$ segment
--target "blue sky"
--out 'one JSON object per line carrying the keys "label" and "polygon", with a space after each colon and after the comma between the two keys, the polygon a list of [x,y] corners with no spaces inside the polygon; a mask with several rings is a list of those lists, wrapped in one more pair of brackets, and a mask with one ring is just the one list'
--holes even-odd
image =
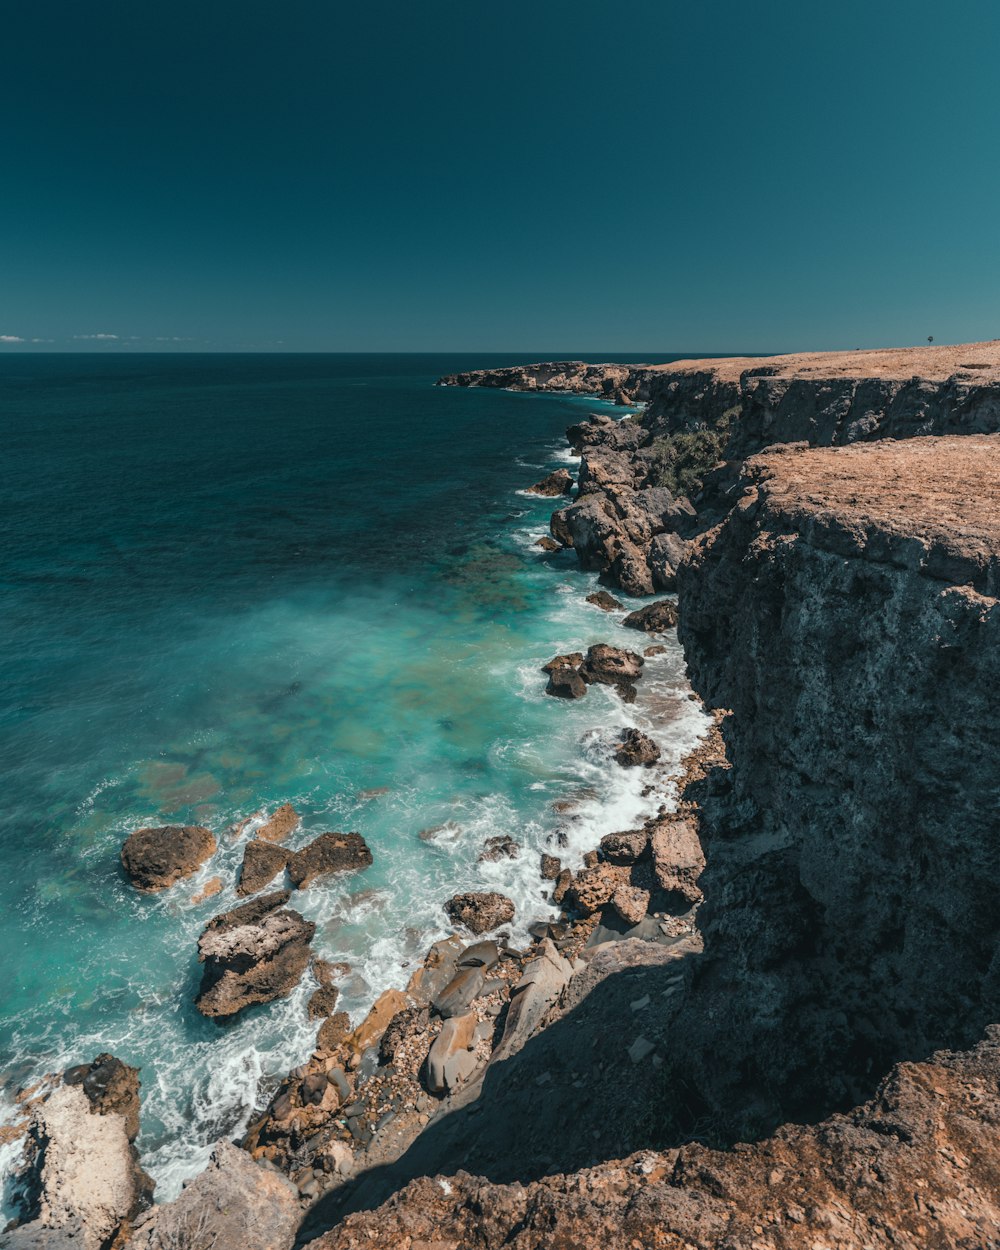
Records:
{"label": "blue sky", "polygon": [[7,7],[0,46],[4,131],[0,172],[0,350],[323,350],[575,352],[774,351],[1000,337],[1000,7],[994,0],[728,1],[712,0],[534,0],[341,3],[337,0],[180,0],[35,3]]}

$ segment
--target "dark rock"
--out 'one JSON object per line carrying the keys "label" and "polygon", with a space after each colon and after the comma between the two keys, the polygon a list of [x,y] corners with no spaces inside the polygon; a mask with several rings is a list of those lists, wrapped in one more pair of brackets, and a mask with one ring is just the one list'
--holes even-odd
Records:
{"label": "dark rock", "polygon": [[213,919],[199,938],[199,960],[205,964],[201,985],[195,1004],[204,1015],[218,1019],[230,1017],[248,1006],[285,996],[293,990],[309,963],[309,946],[316,926],[285,906],[290,896],[286,890],[259,897]]}
{"label": "dark rock", "polygon": [[372,853],[359,833],[322,833],[304,848],[292,854],[287,864],[289,876],[296,889],[305,889],[320,876],[365,868],[373,862]]}
{"label": "dark rock", "polygon": [[339,1012],[326,1019],[320,1027],[317,1036],[317,1050],[326,1053],[335,1053],[351,1034],[352,1026],[349,1015],[345,1012]]}
{"label": "dark rock", "polygon": [[488,940],[472,944],[462,952],[458,960],[458,967],[481,967],[488,971],[496,965],[499,960],[500,954],[499,948],[496,942]]}
{"label": "dark rock", "polygon": [[617,832],[606,835],[601,839],[600,848],[605,859],[614,864],[626,865],[635,863],[643,858],[649,849],[649,832],[645,828],[636,830]]}
{"label": "dark rock", "polygon": [[663,633],[677,625],[678,611],[676,602],[672,600],[663,600],[648,605],[631,613],[621,623],[626,627],[653,633]]}
{"label": "dark rock", "polygon": [[521,845],[509,835],[505,834],[488,838],[479,857],[479,862],[496,862],[504,858],[513,859],[518,857]]}
{"label": "dark rock", "polygon": [[535,545],[548,552],[554,552],[562,550],[562,545],[554,539],[547,535],[543,535],[536,540]]}
{"label": "dark rock", "polygon": [[124,870],[134,886],[145,892],[154,892],[170,887],[178,881],[193,874],[217,849],[216,839],[208,829],[200,826],[166,826],[142,828],[131,834],[122,846],[121,859]]}
{"label": "dark rock", "polygon": [[573,882],[573,873],[568,869],[563,869],[558,873],[552,893],[552,900],[557,905],[562,905],[567,893]]}
{"label": "dark rock", "polygon": [[573,478],[565,468],[560,468],[551,473],[528,489],[531,494],[553,497],[570,494],[573,488]]}
{"label": "dark rock", "polygon": [[644,659],[634,652],[604,644],[595,644],[588,649],[587,655],[579,670],[581,678],[589,684],[598,683],[616,686],[631,684],[642,675]]}
{"label": "dark rock", "polygon": [[586,596],[586,601],[606,611],[615,611],[620,610],[624,607],[619,601],[606,591],[602,590],[593,593]]}
{"label": "dark rock", "polygon": [[541,672],[550,674],[558,670],[568,668],[578,668],[585,658],[582,652],[574,652],[555,656],[542,667]]}
{"label": "dark rock", "polygon": [[97,1056],[91,1063],[72,1067],[63,1074],[64,1084],[72,1086],[81,1085],[93,1113],[101,1115],[115,1114],[123,1116],[128,1140],[134,1142],[139,1132],[140,1096],[139,1069],[126,1064],[111,1054],[104,1053]]}
{"label": "dark rock", "polygon": [[587,686],[579,671],[568,666],[551,670],[545,690],[546,694],[554,697],[570,699],[579,699],[587,694]]}
{"label": "dark rock", "polygon": [[648,766],[659,760],[661,755],[660,748],[653,740],[636,728],[626,728],[621,735],[621,745],[615,750],[615,761],[623,767]]}
{"label": "dark rock", "polygon": [[310,996],[307,1008],[309,1019],[315,1019],[328,1017],[334,1014],[339,997],[340,992],[337,987],[330,985],[323,985]]}
{"label": "dark rock", "polygon": [[550,530],[552,537],[561,548],[571,548],[573,544],[573,537],[568,523],[566,510],[558,510],[551,515],[550,522]]}
{"label": "dark rock", "polygon": [[468,892],[454,896],[445,905],[445,909],[453,923],[464,925],[474,933],[478,935],[497,928],[513,919],[515,912],[513,901],[498,892]]}
{"label": "dark rock", "polygon": [[283,871],[290,857],[290,852],[273,843],[256,839],[249,842],[246,847],[238,885],[236,891],[238,895],[245,896],[256,893],[270,883],[279,872]]}
{"label": "dark rock", "polygon": [[561,869],[561,862],[559,858],[542,852],[541,859],[541,875],[543,879],[554,881],[558,879]]}

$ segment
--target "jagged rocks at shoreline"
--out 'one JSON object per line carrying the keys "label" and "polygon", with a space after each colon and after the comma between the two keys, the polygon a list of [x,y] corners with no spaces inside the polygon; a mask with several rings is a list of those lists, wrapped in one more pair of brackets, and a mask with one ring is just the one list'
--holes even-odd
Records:
{"label": "jagged rocks at shoreline", "polygon": [[215,1019],[229,1018],[251,1005],[268,1002],[292,992],[309,963],[311,941],[317,927],[294,910],[286,908],[290,895],[288,891],[278,891],[255,899],[215,918],[207,925],[198,942],[199,961],[205,965],[200,988],[194,1004],[202,1014]]}

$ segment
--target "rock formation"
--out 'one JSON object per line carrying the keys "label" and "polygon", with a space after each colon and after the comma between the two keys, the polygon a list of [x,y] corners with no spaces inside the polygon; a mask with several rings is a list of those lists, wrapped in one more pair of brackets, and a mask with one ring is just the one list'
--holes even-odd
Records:
{"label": "rock formation", "polygon": [[463,925],[477,935],[493,930],[512,920],[514,916],[514,904],[510,899],[497,892],[470,892],[456,895],[445,904],[445,910],[454,923]]}
{"label": "rock formation", "polygon": [[254,839],[247,843],[238,883],[236,889],[238,895],[245,896],[256,893],[269,884],[279,872],[284,870],[290,857],[290,852],[271,842]]}
{"label": "rock formation", "polygon": [[573,479],[568,470],[562,468],[554,471],[528,489],[530,493],[543,496],[555,497],[561,495],[567,495],[571,493],[573,488]]}
{"label": "rock formation", "polygon": [[371,865],[373,858],[370,850],[364,840],[358,833],[322,833],[305,847],[289,856],[287,866],[289,876],[296,889],[305,889],[316,879],[330,874],[362,869]]}
{"label": "rock formation", "polygon": [[133,885],[143,892],[155,892],[168,888],[180,880],[193,874],[217,849],[216,839],[208,829],[200,826],[167,826],[142,828],[132,833],[123,844],[121,855],[122,866]]}
{"label": "rock formation", "polygon": [[278,891],[255,899],[215,918],[207,925],[198,942],[199,960],[205,965],[200,989],[195,1004],[204,1015],[218,1019],[231,1017],[248,1006],[271,1001],[292,991],[309,963],[310,945],[316,926],[285,906],[291,897],[288,891]]}

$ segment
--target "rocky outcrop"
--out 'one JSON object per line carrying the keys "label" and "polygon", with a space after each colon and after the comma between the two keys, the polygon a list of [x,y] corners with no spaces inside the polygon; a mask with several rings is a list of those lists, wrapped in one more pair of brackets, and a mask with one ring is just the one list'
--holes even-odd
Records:
{"label": "rocky outcrop", "polygon": [[283,872],[289,860],[290,852],[270,842],[254,839],[247,844],[236,890],[238,895],[245,896],[259,892],[272,881],[279,872]]}
{"label": "rocky outcrop", "polygon": [[622,610],[623,605],[606,591],[601,590],[587,595],[586,602],[590,603],[600,608],[605,611],[617,611]]}
{"label": "rocky outcrop", "polygon": [[268,1002],[291,993],[311,959],[309,946],[316,926],[285,906],[291,897],[288,891],[278,891],[255,899],[215,918],[207,925],[198,942],[199,960],[205,965],[200,989],[195,1004],[204,1015],[217,1019],[230,1018],[250,1005]]}
{"label": "rocky outcrop", "polygon": [[622,622],[623,626],[653,633],[664,633],[677,626],[678,610],[676,602],[671,600],[662,600],[645,606],[627,615]]}
{"label": "rocky outcrop", "polygon": [[164,1250],[168,1247],[186,1250],[291,1250],[302,1215],[297,1189],[275,1169],[255,1163],[248,1154],[225,1140],[214,1147],[209,1167],[188,1183],[174,1201],[152,1209],[138,1220],[129,1244],[130,1250]]}
{"label": "rocky outcrop", "polygon": [[573,479],[568,470],[562,468],[554,471],[528,489],[530,493],[541,496],[554,497],[570,494],[573,488]]}
{"label": "rocky outcrop", "polygon": [[140,1166],[134,1142],[139,1130],[139,1071],[104,1053],[91,1063],[66,1070],[61,1078],[49,1078],[49,1086],[34,1097],[27,1132],[27,1149],[18,1187],[24,1196],[24,1219],[0,1238],[0,1244],[21,1250],[55,1250],[64,1246],[79,1246],[86,1250],[100,1250],[127,1227],[149,1201],[154,1185]]}
{"label": "rocky outcrop", "polygon": [[628,728],[621,732],[620,744],[615,751],[615,759],[618,764],[624,767],[648,766],[658,761],[661,754],[660,749],[650,737],[636,728]]}
{"label": "rocky outcrop", "polygon": [[287,868],[289,877],[296,889],[304,889],[321,877],[332,874],[363,869],[371,865],[374,859],[365,841],[358,833],[346,833],[328,832],[319,835],[304,848],[288,856]]}
{"label": "rocky outcrop", "polygon": [[286,803],[278,807],[256,832],[255,837],[266,842],[277,843],[284,842],[298,826],[301,819],[291,803]]}
{"label": "rocky outcrop", "polygon": [[454,896],[445,905],[445,910],[454,923],[463,925],[477,935],[493,930],[512,920],[514,916],[514,904],[508,897],[496,892],[468,892]]}
{"label": "rocky outcrop", "polygon": [[603,1246],[767,1250],[918,1250],[991,1246],[1000,1241],[1000,1040],[995,1031],[971,1053],[938,1053],[931,1062],[901,1064],[886,1077],[875,1097],[847,1115],[836,1115],[815,1126],[790,1125],[766,1140],[725,1153],[694,1144],[667,1151],[646,1150],[624,1159],[524,1183],[497,1184],[461,1171],[447,1178],[416,1179],[378,1210],[355,1213],[311,1245],[312,1250],[355,1250],[368,1245],[433,1247],[437,1250],[549,1250]]}
{"label": "rocky outcrop", "polygon": [[208,829],[200,826],[168,826],[143,828],[134,832],[126,839],[121,852],[121,863],[126,874],[137,889],[146,892],[158,892],[193,874],[217,849],[216,839]]}
{"label": "rocky outcrop", "polygon": [[525,391],[559,391],[580,394],[591,394],[625,404],[643,401],[648,398],[649,372],[648,367],[611,364],[590,364],[578,361],[551,362],[497,369],[479,370],[444,376],[437,383],[443,386],[481,387]]}

